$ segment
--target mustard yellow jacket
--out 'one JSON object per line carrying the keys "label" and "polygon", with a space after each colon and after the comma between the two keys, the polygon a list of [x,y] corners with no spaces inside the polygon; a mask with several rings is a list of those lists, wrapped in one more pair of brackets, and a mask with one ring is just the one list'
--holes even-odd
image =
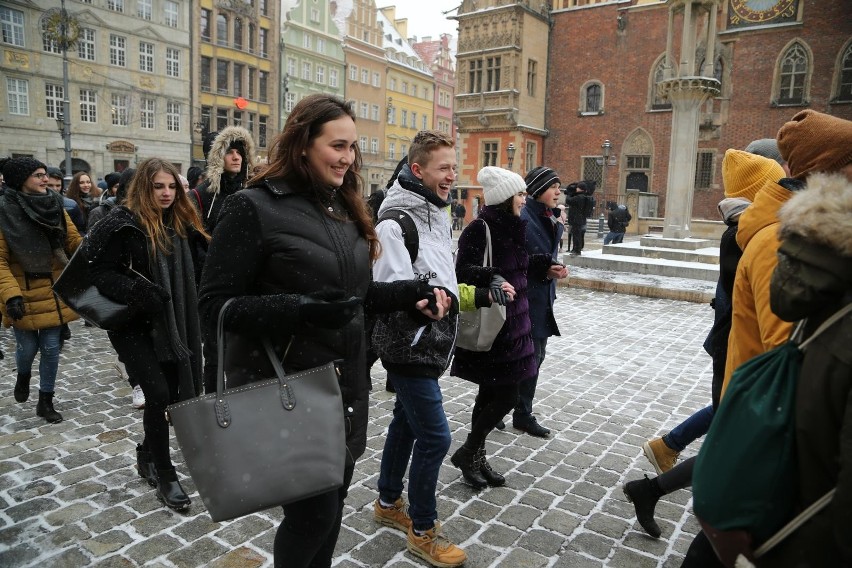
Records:
{"label": "mustard yellow jacket", "polygon": [[[52,266],[52,278],[42,278],[34,279],[26,276],[21,266],[10,250],[4,235],[0,230],[0,309],[5,327],[13,326],[18,329],[27,330],[37,330],[57,326],[78,319],[78,315],[53,295],[52,285],[61,273],[63,266],[54,258]],[[82,239],[67,212],[64,212],[67,230],[65,242],[65,253],[70,257],[80,244]],[[25,308],[25,316],[20,320],[13,322],[6,312],[6,301],[17,296],[22,296]]]}
{"label": "mustard yellow jacket", "polygon": [[722,393],[724,395],[733,372],[744,362],[786,342],[790,335],[792,324],[781,320],[770,310],[770,280],[777,263],[777,251],[780,245],[778,237],[778,210],[793,195],[791,191],[772,181],[768,181],[755,197],[754,202],[741,214],[736,239],[743,253],[738,265],[734,284],[733,299],[732,324],[728,342],[728,349]]}

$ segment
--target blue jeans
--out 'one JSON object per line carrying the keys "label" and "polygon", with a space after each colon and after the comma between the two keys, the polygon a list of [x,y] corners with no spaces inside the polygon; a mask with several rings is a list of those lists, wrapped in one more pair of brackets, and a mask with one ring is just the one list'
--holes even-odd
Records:
{"label": "blue jeans", "polygon": [[625,234],[624,232],[616,232],[610,231],[604,238],[603,244],[606,245],[611,243],[618,244],[623,242],[623,238]]}
{"label": "blue jeans", "polygon": [[707,433],[711,424],[714,415],[714,411],[712,405],[704,408],[694,413],[667,434],[663,436],[663,441],[668,447],[677,452],[681,451],[692,442]]}
{"label": "blue jeans", "polygon": [[441,390],[437,379],[422,377],[411,377],[388,372],[388,376],[396,391],[396,399],[382,455],[378,485],[380,500],[391,504],[402,495],[403,479],[410,460],[408,496],[410,516],[415,530],[424,531],[432,529],[437,518],[436,501],[437,479],[442,462],[451,445],[451,435],[442,404]]}
{"label": "blue jeans", "polygon": [[[529,379],[520,382],[519,387],[519,395],[518,402],[513,413],[513,424],[524,425],[534,419],[532,415],[532,407],[537,385],[538,371],[535,376]],[[537,368],[540,369],[546,354],[546,350],[547,338],[538,338],[532,337]]]}
{"label": "blue jeans", "polygon": [[60,338],[61,326],[57,326],[36,330],[24,330],[13,328],[16,339],[16,350],[15,355],[18,374],[31,374],[34,360],[37,352],[41,353],[39,366],[40,384],[40,391],[48,393],[54,392],[61,344]]}

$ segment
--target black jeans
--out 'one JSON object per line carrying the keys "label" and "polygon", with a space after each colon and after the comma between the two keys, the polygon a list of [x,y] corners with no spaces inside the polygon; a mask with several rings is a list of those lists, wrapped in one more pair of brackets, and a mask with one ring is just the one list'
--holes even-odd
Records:
{"label": "black jeans", "polygon": [[585,225],[571,225],[571,237],[573,244],[572,252],[578,253],[582,251],[584,247],[585,241],[585,234],[587,226]]}
{"label": "black jeans", "polygon": [[[513,413],[513,424],[525,425],[534,419],[532,412],[532,407],[537,386],[538,372],[536,376],[521,382],[519,386],[519,397]],[[548,338],[538,338],[532,337],[535,350],[535,358],[539,370],[546,355],[546,347]]]}
{"label": "black jeans", "polygon": [[124,363],[129,379],[139,384],[145,396],[145,407],[143,413],[143,427],[145,435],[142,446],[151,453],[153,461],[157,469],[169,469],[173,467],[170,457],[169,442],[169,427],[165,417],[166,406],[178,400],[178,369],[175,363],[158,361],[149,330],[145,327],[133,327],[124,330],[108,332],[109,338],[120,359]]}
{"label": "black jeans", "polygon": [[483,445],[488,435],[496,426],[499,421],[517,404],[519,396],[519,384],[496,385],[492,386],[480,385],[471,416],[471,431],[464,445],[473,451]]}
{"label": "black jeans", "polygon": [[344,483],[341,488],[283,506],[285,516],[276,533],[274,544],[274,568],[327,568],[331,566],[334,551],[341,526],[344,503],[354,472],[354,462],[347,461],[344,477]]}

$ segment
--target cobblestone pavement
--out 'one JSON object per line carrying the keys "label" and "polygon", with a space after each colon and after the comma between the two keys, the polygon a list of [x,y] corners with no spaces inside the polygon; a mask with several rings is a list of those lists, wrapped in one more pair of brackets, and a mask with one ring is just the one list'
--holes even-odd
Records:
{"label": "cobblestone pavement", "polygon": [[[699,526],[691,515],[691,494],[682,490],[663,499],[656,509],[664,537],[656,541],[643,534],[621,490],[622,483],[654,472],[641,453],[640,445],[705,405],[709,398],[710,360],[700,347],[713,317],[707,305],[562,288],[556,311],[563,337],[550,339],[535,406],[541,422],[554,431],[550,439],[537,439],[509,428],[491,435],[487,447],[494,469],[507,474],[507,486],[475,492],[460,481],[460,473],[446,459],[440,475],[438,510],[447,534],[468,552],[467,568],[676,567]],[[76,567],[80,566],[251,567],[271,565],[273,536],[282,516],[279,508],[225,523],[212,523],[187,476],[183,481],[194,502],[187,515],[165,509],[135,470],[135,444],[141,437],[141,413],[130,406],[130,387],[117,377],[106,333],[74,323],[73,337],[62,354],[56,400],[65,421],[53,426],[34,416],[37,377],[28,403],[14,402],[14,342],[8,329],[0,337],[6,357],[0,364],[5,379],[0,387],[0,566]],[[372,516],[383,439],[394,396],[384,391],[384,372],[376,364],[368,448],[356,467],[334,564],[341,567],[399,567],[424,565],[406,552],[403,534],[374,524]],[[475,391],[472,384],[446,376],[441,381],[456,450],[466,434]],[[179,452],[174,452],[180,474],[187,474]]]}

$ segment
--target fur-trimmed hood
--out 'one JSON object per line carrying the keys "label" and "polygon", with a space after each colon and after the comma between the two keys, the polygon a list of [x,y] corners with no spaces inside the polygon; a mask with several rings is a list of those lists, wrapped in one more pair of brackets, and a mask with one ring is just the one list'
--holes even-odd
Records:
{"label": "fur-trimmed hood", "polygon": [[231,126],[224,129],[215,137],[207,157],[207,166],[206,175],[208,183],[206,190],[210,193],[215,194],[219,193],[221,178],[224,172],[224,157],[230,145],[234,142],[242,142],[245,149],[245,154],[240,175],[244,180],[248,179],[254,167],[255,147],[251,134],[245,128],[238,126]]}
{"label": "fur-trimmed hood", "polygon": [[780,210],[778,214],[781,223],[779,232],[782,239],[794,234],[798,235],[812,242],[829,248],[844,256],[852,257],[852,191],[852,183],[842,174],[817,173],[808,177],[806,189],[795,194]]}

